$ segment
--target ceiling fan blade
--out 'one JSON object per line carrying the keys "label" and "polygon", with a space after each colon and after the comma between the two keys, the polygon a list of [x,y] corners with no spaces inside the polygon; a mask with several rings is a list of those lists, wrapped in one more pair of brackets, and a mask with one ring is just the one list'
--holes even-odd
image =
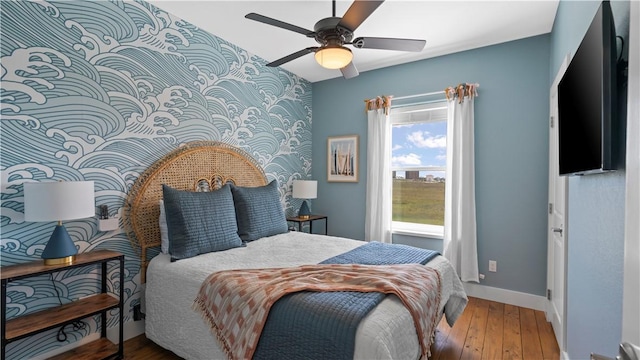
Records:
{"label": "ceiling fan blade", "polygon": [[245,14],[245,18],[264,23],[270,25],[278,27],[299,33],[309,37],[315,36],[315,32],[278,20],[255,13],[250,13],[246,15]]}
{"label": "ceiling fan blade", "polygon": [[359,75],[359,73],[353,62],[350,62],[349,64],[344,67],[340,69],[345,79],[349,79],[355,77]]}
{"label": "ceiling fan blade", "polygon": [[404,51],[418,52],[422,51],[426,43],[426,40],[390,38],[370,37],[358,37],[352,41],[352,45],[357,48],[376,49],[380,49]]}
{"label": "ceiling fan blade", "polygon": [[353,32],[381,5],[384,1],[355,0],[346,12],[338,24],[339,27],[344,27]]}
{"label": "ceiling fan blade", "polygon": [[272,67],[277,67],[283,64],[298,58],[302,56],[316,51],[319,47],[310,47],[306,48],[291,54],[267,64],[267,66]]}

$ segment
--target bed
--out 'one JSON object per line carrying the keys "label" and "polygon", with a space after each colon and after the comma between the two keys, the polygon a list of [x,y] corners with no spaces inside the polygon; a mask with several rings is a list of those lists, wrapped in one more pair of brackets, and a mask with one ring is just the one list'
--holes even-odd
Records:
{"label": "bed", "polygon": [[[146,317],[146,336],[159,345],[186,359],[223,359],[227,357],[202,315],[191,308],[204,280],[214,272],[231,269],[255,269],[292,267],[319,263],[326,259],[360,247],[366,242],[350,239],[291,231],[260,237],[243,245],[219,251],[212,251],[172,260],[174,255],[156,251],[162,246],[159,221],[163,185],[182,190],[203,191],[223,188],[227,182],[243,188],[264,188],[270,184],[261,168],[250,155],[237,148],[218,142],[202,141],[187,144],[163,157],[144,172],[130,190],[125,211],[125,225],[133,247],[139,250],[141,258],[141,280],[147,284],[144,297]],[[397,296],[389,294],[358,324],[352,358],[365,359],[416,359],[424,357],[411,314]],[[425,265],[438,271],[440,284],[438,312],[451,326],[464,309],[467,299],[460,281],[451,264],[441,256],[437,256]]]}

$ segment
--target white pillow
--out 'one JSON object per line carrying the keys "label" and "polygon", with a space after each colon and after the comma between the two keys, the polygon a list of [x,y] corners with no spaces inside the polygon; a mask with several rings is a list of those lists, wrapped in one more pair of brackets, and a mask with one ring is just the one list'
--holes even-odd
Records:
{"label": "white pillow", "polygon": [[159,200],[160,214],[159,218],[159,222],[161,241],[161,252],[165,254],[169,254],[169,242],[168,229],[166,220],[165,209],[163,200]]}

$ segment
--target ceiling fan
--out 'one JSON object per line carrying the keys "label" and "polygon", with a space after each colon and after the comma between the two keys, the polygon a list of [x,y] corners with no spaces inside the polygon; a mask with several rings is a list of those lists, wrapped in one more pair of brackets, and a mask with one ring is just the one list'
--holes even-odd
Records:
{"label": "ceiling fan", "polygon": [[332,0],[333,16],[319,20],[315,25],[313,31],[259,14],[253,13],[246,14],[245,18],[299,33],[315,40],[321,45],[314,47],[308,47],[267,64],[267,66],[276,67],[310,53],[315,53],[315,59],[322,66],[329,69],[340,69],[344,77],[348,79],[359,75],[358,71],[352,61],[353,55],[350,49],[343,45],[351,45],[357,48],[381,49],[418,52],[422,50],[426,44],[426,40],[371,37],[360,37],[353,39],[353,33],[384,1],[355,0],[346,12],[343,17],[336,17],[336,0]]}

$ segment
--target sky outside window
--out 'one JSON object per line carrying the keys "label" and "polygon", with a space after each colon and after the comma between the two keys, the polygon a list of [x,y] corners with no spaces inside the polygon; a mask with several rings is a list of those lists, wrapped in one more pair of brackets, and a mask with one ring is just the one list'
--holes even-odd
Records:
{"label": "sky outside window", "polygon": [[[437,121],[435,122],[418,123],[412,124],[394,125],[392,132],[392,167],[446,167],[446,121]],[[443,177],[443,172],[439,171],[435,172],[420,171],[420,176],[424,177],[427,173],[439,177]]]}

